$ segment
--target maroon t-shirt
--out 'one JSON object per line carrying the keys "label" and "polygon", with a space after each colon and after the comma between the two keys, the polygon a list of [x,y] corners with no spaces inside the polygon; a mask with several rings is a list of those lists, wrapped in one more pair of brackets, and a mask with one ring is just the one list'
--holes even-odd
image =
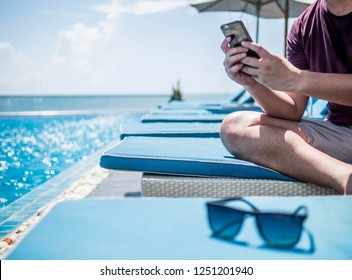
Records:
{"label": "maroon t-shirt", "polygon": [[[287,39],[287,58],[293,65],[300,69],[323,73],[329,73],[352,74],[352,13],[342,16],[336,16],[328,11],[325,0],[318,0],[313,4],[294,22]],[[328,102],[327,108],[329,109],[327,119],[333,123],[344,126],[352,126],[352,106],[347,106],[334,103]]]}

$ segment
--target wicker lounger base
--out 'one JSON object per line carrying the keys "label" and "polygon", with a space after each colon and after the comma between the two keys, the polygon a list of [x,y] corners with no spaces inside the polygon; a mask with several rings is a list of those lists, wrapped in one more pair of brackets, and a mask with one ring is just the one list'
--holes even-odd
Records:
{"label": "wicker lounger base", "polygon": [[160,175],[144,173],[142,179],[142,196],[147,197],[212,197],[217,198],[232,197],[255,196],[297,196],[330,195],[335,195],[338,193],[333,189],[301,182],[294,182],[273,180],[255,179],[246,179],[225,177],[192,177],[178,176]]}

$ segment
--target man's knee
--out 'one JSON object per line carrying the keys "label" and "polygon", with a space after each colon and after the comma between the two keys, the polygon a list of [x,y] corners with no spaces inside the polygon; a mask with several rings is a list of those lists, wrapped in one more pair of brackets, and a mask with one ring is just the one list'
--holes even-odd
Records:
{"label": "man's knee", "polygon": [[231,137],[240,129],[241,123],[241,118],[243,118],[242,113],[243,112],[234,112],[236,113],[232,113],[225,117],[223,121],[222,122],[220,129],[220,135],[221,139],[228,139],[226,138]]}
{"label": "man's knee", "polygon": [[261,114],[259,113],[247,111],[238,111],[240,112],[235,112],[230,114],[226,116],[222,122],[220,129],[220,136],[223,138],[231,137],[235,135],[240,137],[245,131],[244,129],[253,125],[258,124],[261,117]]}
{"label": "man's knee", "polygon": [[223,144],[231,154],[239,157],[249,149],[246,146],[247,141],[245,139],[248,137],[246,128],[258,123],[258,121],[260,118],[260,114],[254,112],[242,111],[240,112],[236,112],[232,113],[225,117],[221,125],[220,132],[220,137]]}

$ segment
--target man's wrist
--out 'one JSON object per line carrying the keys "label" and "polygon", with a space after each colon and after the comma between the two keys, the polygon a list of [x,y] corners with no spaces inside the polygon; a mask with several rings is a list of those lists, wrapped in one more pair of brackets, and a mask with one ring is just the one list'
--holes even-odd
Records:
{"label": "man's wrist", "polygon": [[256,90],[255,89],[259,83],[255,80],[253,78],[253,82],[246,84],[248,85],[243,85],[244,88],[249,92],[254,91],[252,90]]}
{"label": "man's wrist", "polygon": [[287,91],[298,93],[300,93],[304,92],[307,87],[307,75],[308,71],[301,70],[297,68],[294,71],[292,76],[288,84],[288,88]]}
{"label": "man's wrist", "polygon": [[297,74],[297,79],[296,88],[295,92],[298,93],[303,93],[307,91],[307,88],[309,88],[308,82],[309,80],[309,71],[307,70],[299,70]]}

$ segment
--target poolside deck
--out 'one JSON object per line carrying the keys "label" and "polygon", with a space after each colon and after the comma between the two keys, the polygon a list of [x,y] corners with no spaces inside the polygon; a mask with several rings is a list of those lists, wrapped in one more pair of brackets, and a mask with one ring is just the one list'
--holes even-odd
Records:
{"label": "poolside deck", "polygon": [[141,184],[142,172],[114,171],[111,170],[107,178],[97,185],[85,198],[100,198],[107,197],[111,198],[132,197],[141,197]]}
{"label": "poolside deck", "polygon": [[[71,186],[64,191],[45,206],[33,213],[36,213],[27,218],[12,230],[9,230],[6,235],[1,238],[8,237],[15,243],[9,246],[2,241],[0,245],[0,260],[4,258],[11,248],[18,243],[18,242],[24,235],[30,229],[57,203],[64,200],[77,199],[104,198],[137,198],[141,197],[141,186],[142,172],[116,171],[103,169],[98,166],[97,165],[86,173],[80,175],[82,176],[70,185]],[[95,180],[100,183],[95,184]]]}

